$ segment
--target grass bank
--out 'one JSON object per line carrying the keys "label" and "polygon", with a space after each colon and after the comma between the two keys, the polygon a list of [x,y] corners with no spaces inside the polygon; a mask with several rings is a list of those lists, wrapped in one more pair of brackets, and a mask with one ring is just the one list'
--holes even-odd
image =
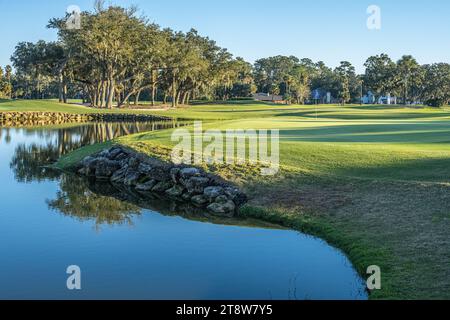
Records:
{"label": "grass bank", "polygon": [[[379,265],[382,270],[382,290],[371,293],[371,299],[450,299],[450,188],[450,109],[416,109],[397,106],[275,106],[250,103],[232,105],[205,105],[184,109],[153,112],[158,115],[205,120],[204,129],[280,129],[281,172],[273,178],[261,177],[253,170],[244,166],[229,168],[215,168],[217,173],[241,185],[250,197],[250,203],[242,210],[242,215],[278,224],[315,235],[342,249],[350,258],[362,275],[369,265]],[[173,144],[170,130],[140,134],[119,138],[113,143],[120,143],[150,154],[166,153]],[[104,147],[98,145],[78,150],[61,160],[58,166],[66,168],[86,155]]]}

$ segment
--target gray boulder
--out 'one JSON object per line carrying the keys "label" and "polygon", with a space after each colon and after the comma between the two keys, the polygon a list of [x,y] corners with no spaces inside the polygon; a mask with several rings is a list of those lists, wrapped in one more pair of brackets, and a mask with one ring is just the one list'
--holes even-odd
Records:
{"label": "gray boulder", "polygon": [[247,196],[237,188],[233,187],[228,187],[224,189],[225,193],[226,196],[231,200],[238,206],[240,206],[246,203],[248,200]]}
{"label": "gray boulder", "polygon": [[98,160],[97,159],[97,158],[90,156],[88,156],[81,161],[79,168],[78,173],[85,176],[95,176],[96,164]]}
{"label": "gray boulder", "polygon": [[125,179],[126,174],[128,170],[128,168],[126,167],[122,167],[114,173],[111,177],[110,181],[114,183],[123,183]]}
{"label": "gray boulder", "polygon": [[185,192],[181,197],[184,201],[188,202],[191,201],[192,197],[196,195],[189,192]]}
{"label": "gray boulder", "polygon": [[126,186],[135,186],[138,184],[139,180],[141,177],[141,173],[140,173],[136,171],[132,171],[128,170],[123,182]]}
{"label": "gray boulder", "polygon": [[204,195],[210,202],[214,202],[214,200],[218,197],[222,195],[224,195],[224,190],[222,187],[216,186],[211,186],[204,189]]}
{"label": "gray boulder", "polygon": [[160,181],[162,182],[158,182],[153,188],[152,191],[160,193],[164,192],[169,189],[173,186],[173,184],[167,181]]}
{"label": "gray boulder", "polygon": [[146,163],[140,163],[138,168],[137,171],[143,174],[149,174],[151,172],[152,168],[153,167]]}
{"label": "gray boulder", "polygon": [[181,169],[177,167],[175,167],[170,170],[170,176],[173,182],[173,183],[177,184],[179,181],[179,180]]}
{"label": "gray boulder", "polygon": [[230,200],[226,197],[228,196],[222,195],[220,196],[218,196],[215,200],[216,203],[223,204],[229,201]]}
{"label": "gray boulder", "polygon": [[144,183],[136,185],[136,190],[140,192],[149,192],[154,188],[157,183],[157,181],[153,180],[151,180]]}
{"label": "gray boulder", "polygon": [[148,174],[149,177],[155,180],[160,181],[171,181],[170,172],[170,171],[163,167],[153,167]]}
{"label": "gray boulder", "polygon": [[236,207],[233,201],[229,200],[225,201],[227,202],[221,203],[215,202],[211,204],[207,207],[208,210],[214,214],[231,216],[234,215],[234,214]]}
{"label": "gray boulder", "polygon": [[86,176],[90,176],[91,177],[96,176],[97,167],[98,163],[105,161],[109,161],[108,160],[107,158],[99,157],[87,163],[89,164],[84,168],[86,168],[85,172]]}
{"label": "gray boulder", "polygon": [[79,175],[86,176],[87,174],[87,169],[86,167],[82,167],[78,169],[77,172]]}
{"label": "gray boulder", "polygon": [[181,178],[186,179],[188,179],[195,176],[199,176],[201,175],[201,171],[199,169],[195,168],[185,168],[181,170],[180,173]]}
{"label": "gray boulder", "polygon": [[86,157],[81,161],[80,166],[83,167],[88,167],[92,162],[96,160],[97,159],[91,156],[87,156],[89,157]]}
{"label": "gray boulder", "polygon": [[130,156],[130,152],[119,146],[115,146],[110,149],[109,150],[109,154],[108,158],[111,160],[121,161],[122,160],[129,157]]}
{"label": "gray boulder", "polygon": [[182,186],[176,185],[171,188],[165,191],[167,192],[165,192],[169,197],[176,198],[181,197],[185,189]]}
{"label": "gray boulder", "polygon": [[207,204],[208,203],[208,199],[203,195],[197,195],[191,198],[192,203],[198,206],[203,206]]}
{"label": "gray boulder", "polygon": [[122,160],[124,164],[129,162],[128,161],[130,155],[126,153],[121,153],[116,156],[115,156],[113,160],[120,161],[122,162]]}
{"label": "gray boulder", "polygon": [[183,179],[180,180],[180,183],[183,184],[190,193],[199,193],[199,194],[203,193],[205,188],[207,187],[210,180],[208,178],[204,177],[191,177],[191,178],[187,180]]}
{"label": "gray boulder", "polygon": [[140,164],[139,158],[138,160],[134,155],[133,157],[129,158],[128,161],[128,166],[133,169],[136,169],[137,170]]}
{"label": "gray boulder", "polygon": [[96,178],[100,180],[109,180],[112,175],[117,171],[120,169],[120,164],[116,161],[105,158],[101,160],[97,161],[95,173]]}
{"label": "gray boulder", "polygon": [[122,148],[118,147],[112,147],[109,151],[108,159],[113,160],[119,161],[123,159],[122,157],[126,157],[128,155],[126,154],[125,154]]}
{"label": "gray boulder", "polygon": [[104,150],[98,153],[98,157],[107,158],[109,159],[110,153],[111,152],[107,149]]}

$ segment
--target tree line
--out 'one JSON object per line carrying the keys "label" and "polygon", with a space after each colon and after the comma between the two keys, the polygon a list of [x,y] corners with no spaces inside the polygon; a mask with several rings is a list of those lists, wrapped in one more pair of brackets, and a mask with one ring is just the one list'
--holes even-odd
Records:
{"label": "tree line", "polygon": [[359,103],[364,93],[371,91],[377,97],[385,95],[399,96],[404,104],[420,102],[433,106],[441,106],[450,102],[450,65],[446,63],[421,65],[411,56],[404,56],[396,63],[386,54],[369,57],[365,62],[365,74],[357,74],[353,65],[345,60],[333,69],[323,63],[291,56],[277,56],[257,60],[253,65],[232,54],[207,37],[201,36],[194,28],[185,33],[161,27],[138,15],[136,9],[104,5],[103,1],[97,0],[93,11],[81,13],[82,29],[71,29],[66,26],[67,17],[51,19],[47,27],[57,29],[58,38],[56,42],[39,41],[35,43],[23,42],[18,44],[11,58],[15,71],[9,66],[0,72],[0,98],[10,97],[34,99],[58,97],[61,102],[67,102],[69,98],[78,98],[94,107],[101,108],[123,107],[133,104],[138,105],[140,100],[148,100],[153,105],[158,101],[175,106],[188,104],[193,100],[223,100],[250,97],[257,92],[280,95],[288,102],[301,104],[313,101],[313,92],[328,92],[341,103]]}
{"label": "tree line", "polygon": [[0,99],[4,99],[11,98],[13,89],[12,82],[13,73],[12,71],[12,67],[8,65],[3,69],[0,65]]}
{"label": "tree line", "polygon": [[309,59],[299,59],[293,56],[288,57],[278,56],[257,60],[254,66],[254,79],[259,91],[283,95],[286,100],[301,103],[312,100],[311,92],[318,90],[329,93],[343,104],[351,102],[359,103],[363,95],[370,90],[376,98],[387,95],[398,96],[404,105],[421,101],[427,105],[438,107],[450,103],[450,65],[446,63],[440,63],[420,65],[414,57],[407,54],[395,63],[386,53],[367,58],[365,65],[365,74],[357,74],[353,65],[347,61],[341,62],[339,66],[333,69],[328,67],[321,61],[315,63]]}

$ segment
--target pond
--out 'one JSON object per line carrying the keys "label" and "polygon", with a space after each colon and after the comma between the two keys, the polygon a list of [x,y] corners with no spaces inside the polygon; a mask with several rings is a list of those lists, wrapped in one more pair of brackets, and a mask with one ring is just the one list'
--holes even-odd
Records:
{"label": "pond", "polygon": [[[106,185],[94,184],[75,176],[54,171],[44,167],[63,155],[83,145],[109,140],[122,135],[167,128],[178,124],[170,122],[156,123],[96,123],[60,128],[0,128],[0,179],[1,183],[0,236],[0,299],[226,299],[300,300],[305,299],[368,299],[364,283],[345,256],[319,239],[253,221],[237,220],[223,220],[205,215],[193,216],[170,204],[157,199],[144,201]],[[67,277],[66,268],[72,265],[80,266],[82,274],[82,290],[69,292],[66,285]]]}

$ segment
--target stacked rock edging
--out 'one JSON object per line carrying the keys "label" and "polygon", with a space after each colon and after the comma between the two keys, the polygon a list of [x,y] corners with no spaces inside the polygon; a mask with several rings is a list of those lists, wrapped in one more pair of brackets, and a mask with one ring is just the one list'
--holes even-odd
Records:
{"label": "stacked rock edging", "polygon": [[123,114],[103,113],[81,114],[62,113],[54,112],[0,112],[0,126],[12,126],[33,125],[40,124],[45,125],[71,123],[96,122],[108,122],[127,121],[131,122],[148,121],[163,121],[172,120],[171,118],[159,116],[140,114]]}
{"label": "stacked rock edging", "polygon": [[121,185],[133,189],[141,194],[150,194],[155,193],[180,202],[189,202],[197,207],[207,209],[210,213],[223,216],[234,216],[242,205],[246,203],[247,196],[234,186],[218,177],[198,168],[172,164],[161,160],[137,153],[122,146],[114,146],[82,160],[76,168],[78,174],[100,181],[108,181],[114,185]]}

